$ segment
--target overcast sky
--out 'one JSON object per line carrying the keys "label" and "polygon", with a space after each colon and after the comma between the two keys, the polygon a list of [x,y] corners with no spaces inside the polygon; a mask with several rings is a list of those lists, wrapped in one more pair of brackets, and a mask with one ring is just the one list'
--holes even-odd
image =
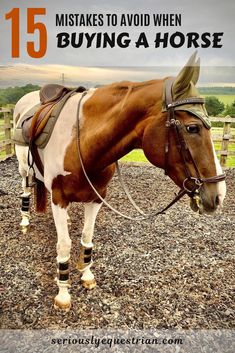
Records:
{"label": "overcast sky", "polygon": [[[161,77],[170,74],[173,70],[156,69],[152,67],[173,66],[183,66],[195,49],[183,47],[176,49],[171,47],[165,48],[154,48],[154,40],[157,32],[168,32],[172,33],[179,31],[185,34],[189,32],[196,32],[200,34],[204,32],[224,32],[222,40],[223,47],[219,49],[205,48],[199,48],[198,52],[203,66],[211,66],[211,71],[206,70],[202,72],[204,76],[202,83],[211,81],[216,82],[235,82],[234,67],[223,73],[223,69],[214,68],[220,66],[230,67],[235,66],[234,24],[235,0],[227,0],[223,2],[217,2],[213,0],[199,0],[195,1],[183,0],[128,0],[58,0],[54,1],[36,0],[0,0],[0,56],[1,74],[0,85],[4,86],[13,80],[17,82],[31,80],[39,82],[50,80],[57,80],[63,71],[68,81],[79,80],[79,74],[82,81],[93,82],[108,81],[113,77],[113,81],[117,79],[146,79],[151,78],[153,73]],[[106,20],[104,26],[96,27],[56,27],[55,18],[57,13],[70,13],[85,14],[96,13],[105,15],[109,13],[116,14],[119,21],[121,14],[150,14],[151,22],[149,27],[106,27]],[[97,49],[93,47],[88,49],[84,46],[77,48],[68,47],[64,49],[57,48],[57,33],[64,32],[86,32],[90,33],[99,32],[128,32],[131,40],[130,47],[123,49],[118,47]],[[27,7],[46,7],[46,16],[39,16],[35,18],[46,24],[48,37],[47,51],[44,58],[36,59],[30,58],[26,52],[26,42],[38,37],[38,35],[26,35],[26,11]],[[20,33],[21,45],[20,58],[11,59],[11,20],[5,21],[5,14],[14,7],[20,7],[21,12],[20,23]],[[175,27],[154,27],[152,19],[153,14],[171,14],[180,14],[182,21],[181,26]],[[135,48],[135,42],[141,32],[145,32],[149,42],[149,48]],[[139,66],[143,69],[134,70],[116,69],[121,66],[131,68]],[[105,67],[109,69],[90,69],[97,66]],[[110,71],[110,66],[117,67],[114,71]],[[89,69],[80,69],[85,66],[90,67]]]}
{"label": "overcast sky", "polygon": [[[64,73],[64,84],[68,86],[74,86],[83,85],[88,88],[93,87],[99,84],[108,84],[117,81],[125,80],[134,81],[143,81],[153,79],[162,78],[168,76],[176,76],[180,69],[179,67],[130,67],[126,68],[122,67],[111,67],[107,68],[101,67],[82,67],[63,65],[43,65],[17,64],[10,66],[4,66],[0,67],[0,87],[19,86],[29,83],[37,84],[41,86],[48,83],[62,83],[62,73]],[[201,73],[199,81],[200,86],[235,86],[235,67],[225,67],[220,66],[216,67],[201,67]]]}

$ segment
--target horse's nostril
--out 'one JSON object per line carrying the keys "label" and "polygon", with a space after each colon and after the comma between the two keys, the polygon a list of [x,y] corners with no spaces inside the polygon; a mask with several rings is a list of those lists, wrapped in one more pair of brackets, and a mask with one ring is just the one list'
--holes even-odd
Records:
{"label": "horse's nostril", "polygon": [[218,206],[220,202],[219,201],[219,196],[217,195],[215,199],[215,203],[217,207]]}

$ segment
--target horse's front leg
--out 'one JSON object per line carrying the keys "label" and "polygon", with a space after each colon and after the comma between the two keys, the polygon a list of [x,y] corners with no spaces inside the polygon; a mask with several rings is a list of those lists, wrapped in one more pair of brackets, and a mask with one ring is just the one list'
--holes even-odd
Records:
{"label": "horse's front leg", "polygon": [[85,216],[84,227],[82,233],[81,244],[79,256],[79,260],[77,266],[82,275],[81,280],[82,280],[82,284],[85,288],[90,289],[94,288],[96,286],[96,282],[93,273],[91,272],[92,260],[92,252],[93,244],[92,240],[94,232],[94,228],[97,215],[100,209],[102,204],[95,202],[85,203]]}
{"label": "horse's front leg", "polygon": [[58,238],[57,245],[57,264],[58,268],[57,272],[58,274],[57,279],[57,283],[59,290],[59,294],[55,297],[54,304],[55,308],[59,308],[68,311],[71,306],[71,297],[68,290],[70,286],[69,279],[69,264],[71,245],[71,240],[69,236],[67,220],[68,219],[67,208],[62,208],[58,205],[55,205],[52,200],[52,210]]}

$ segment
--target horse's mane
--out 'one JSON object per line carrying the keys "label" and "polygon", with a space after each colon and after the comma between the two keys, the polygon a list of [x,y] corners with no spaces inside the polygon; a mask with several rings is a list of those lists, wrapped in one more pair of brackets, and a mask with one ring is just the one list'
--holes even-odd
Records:
{"label": "horse's mane", "polygon": [[148,80],[150,81],[137,82],[125,81],[117,82],[103,87],[105,87],[114,90],[116,90],[118,94],[126,94],[127,90],[128,90],[131,88],[132,91],[144,88],[145,87],[155,84],[156,84],[157,81],[161,81],[159,80]]}

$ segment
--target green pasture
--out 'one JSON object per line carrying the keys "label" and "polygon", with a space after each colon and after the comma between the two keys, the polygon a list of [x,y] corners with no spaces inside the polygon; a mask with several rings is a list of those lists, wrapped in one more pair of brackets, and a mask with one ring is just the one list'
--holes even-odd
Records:
{"label": "green pasture", "polygon": [[226,105],[230,105],[234,100],[235,102],[235,95],[222,95],[212,94],[214,95],[210,94],[212,95],[203,95],[201,96],[206,97],[213,96],[217,98]]}
{"label": "green pasture", "polygon": [[[121,159],[121,161],[126,162],[142,162],[149,163],[144,154],[142,150],[135,150],[133,151],[132,151]],[[235,156],[228,156],[227,161],[227,167],[235,167]],[[231,149],[230,147],[229,150],[234,151],[235,151],[235,144],[233,144]],[[219,144],[215,144],[215,148],[217,149],[221,149],[220,148]],[[218,158],[220,157],[219,155]]]}

